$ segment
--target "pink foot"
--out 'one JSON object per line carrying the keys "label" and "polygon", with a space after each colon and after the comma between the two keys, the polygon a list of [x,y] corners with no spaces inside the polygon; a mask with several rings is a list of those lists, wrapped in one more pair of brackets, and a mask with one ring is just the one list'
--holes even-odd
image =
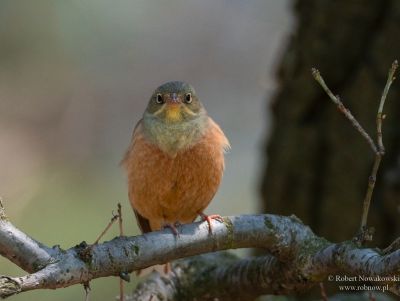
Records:
{"label": "pink foot", "polygon": [[223,217],[217,214],[209,215],[207,215],[201,212],[199,214],[202,220],[207,222],[209,227],[209,233],[212,234],[212,231],[211,220],[217,220],[221,222],[224,222]]}

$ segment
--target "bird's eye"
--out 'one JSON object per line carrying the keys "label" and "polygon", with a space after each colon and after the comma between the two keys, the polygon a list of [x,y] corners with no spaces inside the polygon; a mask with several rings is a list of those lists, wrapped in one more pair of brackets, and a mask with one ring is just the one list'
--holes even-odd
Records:
{"label": "bird's eye", "polygon": [[164,102],[164,100],[161,94],[157,94],[156,97],[156,103],[159,104],[163,104]]}
{"label": "bird's eye", "polygon": [[185,103],[186,103],[190,104],[192,101],[193,100],[192,97],[191,93],[187,93],[185,96]]}

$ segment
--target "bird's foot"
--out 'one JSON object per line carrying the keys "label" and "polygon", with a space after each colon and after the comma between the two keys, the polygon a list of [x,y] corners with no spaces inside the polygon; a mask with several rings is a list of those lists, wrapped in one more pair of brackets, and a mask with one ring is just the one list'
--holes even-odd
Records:
{"label": "bird's foot", "polygon": [[163,229],[170,228],[175,236],[178,237],[181,235],[179,233],[177,227],[178,226],[181,224],[177,222],[175,224],[167,223],[165,223],[162,227]]}
{"label": "bird's foot", "polygon": [[199,214],[202,220],[207,222],[209,227],[209,233],[212,234],[212,231],[211,220],[217,220],[221,222],[224,222],[223,217],[217,214],[209,215],[203,214],[205,213],[201,212]]}

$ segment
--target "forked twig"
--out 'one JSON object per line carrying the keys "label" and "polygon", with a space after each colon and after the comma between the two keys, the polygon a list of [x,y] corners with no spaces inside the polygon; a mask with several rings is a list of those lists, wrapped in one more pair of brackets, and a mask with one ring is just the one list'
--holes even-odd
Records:
{"label": "forked twig", "polygon": [[366,241],[373,239],[371,233],[367,228],[367,221],[370,204],[373,192],[375,186],[377,173],[379,168],[382,157],[385,153],[382,136],[382,124],[385,117],[383,110],[384,105],[389,89],[395,78],[394,76],[395,72],[398,67],[398,63],[396,59],[392,64],[392,65],[388,73],[387,81],[381,97],[376,120],[377,130],[377,143],[375,143],[368,133],[363,128],[347,108],[343,105],[338,96],[335,96],[328,87],[317,69],[312,68],[312,74],[315,79],[321,86],[338,108],[359,132],[367,141],[375,155],[375,160],[368,181],[368,185],[365,197],[363,203],[362,215],[361,219],[360,232],[358,239],[362,244]]}
{"label": "forked twig", "polygon": [[368,186],[365,198],[363,204],[363,209],[360,229],[361,233],[365,232],[367,227],[367,221],[369,209],[370,204],[376,180],[377,173],[379,168],[382,157],[385,153],[385,149],[383,144],[382,133],[382,125],[385,115],[383,115],[383,109],[385,101],[387,97],[388,92],[395,78],[394,75],[398,66],[398,62],[396,59],[392,64],[391,68],[389,69],[387,81],[381,97],[376,120],[377,128],[377,136],[378,152],[376,152],[375,159],[372,170],[371,175],[369,178]]}
{"label": "forked twig", "polygon": [[[120,236],[123,236],[123,229],[122,212],[122,208],[120,203],[118,203],[118,207],[116,216],[113,212],[113,216],[108,224],[92,245],[90,245],[85,249],[82,251],[81,256],[86,257],[91,256],[90,254],[94,246],[98,244],[101,239],[108,231],[118,218],[119,224],[119,228]],[[120,292],[119,299],[120,301],[124,301],[125,300],[124,289],[124,285],[123,281],[129,281],[129,274],[124,273],[126,272],[121,272],[120,275],[119,284],[119,288]],[[85,290],[85,300],[88,301],[90,288],[89,283],[88,284],[84,286]]]}
{"label": "forked twig", "polygon": [[352,114],[349,109],[347,109],[341,101],[339,97],[340,96],[335,96],[328,87],[317,69],[313,68],[312,69],[312,74],[315,79],[321,86],[328,95],[333,102],[337,106],[339,110],[351,123],[368,143],[372,149],[374,153],[378,153],[378,149],[374,141],[355,118]]}

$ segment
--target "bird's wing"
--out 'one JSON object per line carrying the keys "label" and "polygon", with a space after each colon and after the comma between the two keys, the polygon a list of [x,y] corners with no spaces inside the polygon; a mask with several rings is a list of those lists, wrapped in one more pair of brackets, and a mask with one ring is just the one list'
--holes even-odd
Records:
{"label": "bird's wing", "polygon": [[[135,126],[133,132],[130,145],[127,150],[122,160],[121,159],[120,165],[125,165],[129,157],[130,153],[133,148],[136,139],[135,138],[140,130],[142,122],[142,118]],[[143,234],[144,233],[150,232],[152,231],[149,220],[139,214],[137,210],[133,209],[137,220],[137,223],[139,227]]]}
{"label": "bird's wing", "polygon": [[143,233],[147,233],[152,231],[149,220],[144,217],[137,212],[138,211],[134,209],[134,212],[136,217],[137,223],[142,232]]}

